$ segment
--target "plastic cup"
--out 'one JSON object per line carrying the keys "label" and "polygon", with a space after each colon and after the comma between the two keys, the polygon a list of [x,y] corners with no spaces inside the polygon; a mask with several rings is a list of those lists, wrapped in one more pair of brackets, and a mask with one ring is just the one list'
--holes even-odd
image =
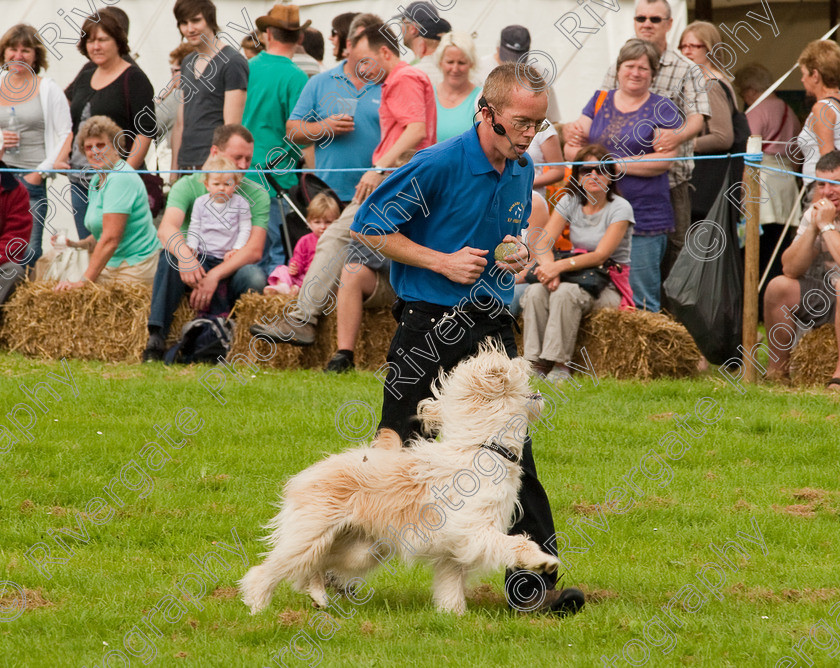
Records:
{"label": "plastic cup", "polygon": [[358,98],[338,98],[338,102],[337,107],[338,113],[345,114],[354,118],[358,102]]}

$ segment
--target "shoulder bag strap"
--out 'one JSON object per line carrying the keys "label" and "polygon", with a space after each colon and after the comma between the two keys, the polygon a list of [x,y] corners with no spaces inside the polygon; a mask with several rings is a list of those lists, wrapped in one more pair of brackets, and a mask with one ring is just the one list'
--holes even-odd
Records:
{"label": "shoulder bag strap", "polygon": [[605,90],[600,90],[597,98],[595,104],[593,117],[597,115],[608,95],[609,91]]}

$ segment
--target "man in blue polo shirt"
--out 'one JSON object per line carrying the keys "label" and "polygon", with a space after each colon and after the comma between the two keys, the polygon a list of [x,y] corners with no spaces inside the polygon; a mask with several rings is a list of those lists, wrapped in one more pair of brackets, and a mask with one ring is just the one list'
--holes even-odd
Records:
{"label": "man in blue polo shirt", "polygon": [[[399,298],[395,310],[400,322],[388,353],[380,434],[406,440],[420,431],[416,404],[431,395],[430,384],[444,371],[476,352],[479,344],[489,335],[500,341],[510,356],[517,356],[512,317],[504,305],[512,299],[513,275],[492,261],[494,248],[508,236],[518,236],[530,214],[534,170],[526,151],[536,132],[544,127],[548,101],[539,73],[527,66],[509,63],[494,69],[485,84],[478,124],[469,131],[418,153],[412,161],[392,174],[364,201],[351,226],[354,235],[392,260],[391,281]],[[511,606],[521,610],[545,610],[562,614],[577,612],[584,603],[583,593],[573,588],[556,591],[556,576],[521,572],[508,573],[506,589]],[[526,440],[522,458],[521,517],[511,529],[512,534],[524,533],[556,555],[553,520],[547,496],[537,478],[530,439]]]}
{"label": "man in blue polo shirt", "polygon": [[358,61],[352,48],[348,48],[348,58],[332,69],[314,76],[305,85],[285,127],[289,139],[302,146],[314,143],[316,175],[330,186],[345,204],[353,199],[357,182],[363,172],[328,172],[319,170],[338,168],[369,168],[373,152],[380,140],[379,106],[381,101],[381,84],[367,82],[356,74]]}

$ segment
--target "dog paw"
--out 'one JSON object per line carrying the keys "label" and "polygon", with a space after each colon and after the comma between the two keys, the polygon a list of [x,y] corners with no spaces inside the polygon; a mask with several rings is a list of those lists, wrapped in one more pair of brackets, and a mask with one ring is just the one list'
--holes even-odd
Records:
{"label": "dog paw", "polygon": [[559,560],[557,558],[550,555],[546,555],[541,559],[531,568],[536,572],[542,572],[550,574],[557,572],[560,564]]}

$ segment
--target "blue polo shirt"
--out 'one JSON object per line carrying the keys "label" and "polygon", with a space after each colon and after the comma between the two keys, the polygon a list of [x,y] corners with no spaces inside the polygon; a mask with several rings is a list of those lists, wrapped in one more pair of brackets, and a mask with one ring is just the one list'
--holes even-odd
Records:
{"label": "blue polo shirt", "polygon": [[488,251],[488,263],[478,282],[472,286],[458,284],[433,271],[392,261],[390,273],[391,281],[398,296],[407,301],[424,301],[445,306],[451,306],[489,296],[509,304],[513,294],[513,275],[496,268],[493,258],[495,248],[505,236],[519,234],[530,216],[534,170],[532,160],[526,155],[527,165],[521,168],[517,161],[507,160],[502,175],[493,168],[480,146],[476,126],[466,132],[417,153],[411,161],[390,175],[365,201],[356,214],[351,227],[354,232],[370,235],[400,232],[419,245],[446,253],[453,253],[467,246]]}
{"label": "blue polo shirt", "polygon": [[369,84],[358,90],[344,73],[345,59],[336,67],[312,77],[305,85],[289,119],[317,122],[333,114],[347,113],[349,106],[345,99],[357,99],[354,117],[354,132],[330,137],[326,134],[314,140],[315,152],[316,175],[327,183],[338,195],[342,201],[349,201],[355,195],[355,187],[364,172],[324,172],[319,169],[360,167],[365,169],[372,167],[372,154],[380,140],[379,106],[381,102],[381,84]]}

